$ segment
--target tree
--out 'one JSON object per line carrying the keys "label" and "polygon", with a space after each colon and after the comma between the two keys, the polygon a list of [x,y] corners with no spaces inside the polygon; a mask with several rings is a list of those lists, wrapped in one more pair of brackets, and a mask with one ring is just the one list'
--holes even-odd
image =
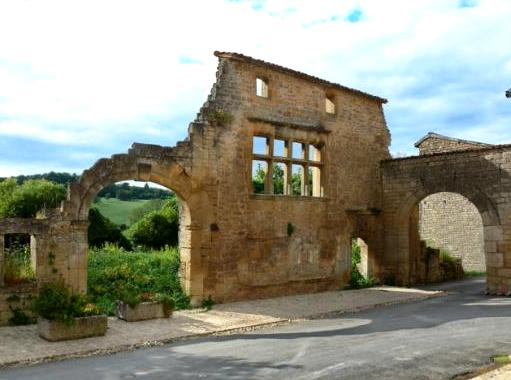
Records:
{"label": "tree", "polygon": [[88,221],[89,219],[88,236],[88,242],[90,246],[99,248],[105,245],[105,243],[113,243],[127,250],[131,250],[132,246],[130,242],[122,233],[119,227],[116,225],[106,217],[101,214],[97,208],[93,207],[89,210]]}
{"label": "tree", "polygon": [[44,179],[28,180],[19,186],[15,179],[11,178],[0,182],[0,217],[19,217],[26,218],[35,217],[37,212],[46,208],[54,208],[59,205],[61,201],[65,199],[67,191],[64,185],[54,183]]}
{"label": "tree", "polygon": [[147,248],[160,249],[166,246],[174,246],[178,244],[179,220],[179,207],[177,199],[174,196],[167,201],[161,210],[152,211],[146,214],[137,222],[130,227],[126,233],[130,238],[134,244],[143,246]]}

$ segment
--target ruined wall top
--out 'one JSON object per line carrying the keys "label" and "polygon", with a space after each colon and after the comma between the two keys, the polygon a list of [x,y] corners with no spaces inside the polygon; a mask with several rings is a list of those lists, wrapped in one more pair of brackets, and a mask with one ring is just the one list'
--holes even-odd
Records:
{"label": "ruined wall top", "polygon": [[492,147],[492,145],[479,142],[453,138],[435,133],[430,132],[414,144],[419,150],[421,155],[440,153],[456,151],[461,151],[473,149],[479,149],[487,147]]}

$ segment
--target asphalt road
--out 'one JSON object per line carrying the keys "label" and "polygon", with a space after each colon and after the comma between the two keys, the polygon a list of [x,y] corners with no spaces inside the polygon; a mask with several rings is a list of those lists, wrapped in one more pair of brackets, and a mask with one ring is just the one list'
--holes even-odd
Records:
{"label": "asphalt road", "polygon": [[69,379],[73,380],[90,379],[104,380],[117,379],[283,379],[449,379],[458,374],[465,373],[489,362],[491,357],[500,353],[511,353],[511,298],[496,298],[484,296],[484,279],[474,279],[444,284],[437,287],[450,291],[449,295],[418,302],[377,308],[369,311],[326,319],[307,321],[240,334],[199,339],[131,352],[50,363],[24,368],[0,370],[0,379],[33,379],[42,380]]}

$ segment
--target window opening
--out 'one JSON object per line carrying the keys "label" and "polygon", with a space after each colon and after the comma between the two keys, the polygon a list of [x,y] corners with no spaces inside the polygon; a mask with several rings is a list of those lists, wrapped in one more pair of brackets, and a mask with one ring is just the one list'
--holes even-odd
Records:
{"label": "window opening", "polygon": [[283,163],[273,163],[273,188],[274,194],[278,195],[282,195],[286,194],[287,176],[287,165]]}
{"label": "window opening", "polygon": [[317,197],[321,197],[322,195],[321,178],[321,169],[318,167],[311,166],[310,168],[309,166],[308,178],[309,182],[308,187],[308,195],[310,196]]}
{"label": "window opening", "polygon": [[309,161],[320,162],[321,160],[321,153],[319,149],[316,146],[309,144],[309,158],[308,156]]}
{"label": "window opening", "polygon": [[292,164],[292,181],[291,185],[292,189],[292,195],[297,196],[305,195],[305,191],[304,172],[304,167],[301,165]]}
{"label": "window opening", "polygon": [[24,283],[34,282],[36,278],[36,242],[34,237],[28,234],[20,233],[15,234],[8,234],[4,235],[3,257],[0,259],[3,272],[3,276],[0,280],[0,285],[9,286],[15,286]]}
{"label": "window opening", "polygon": [[274,148],[273,155],[279,157],[288,157],[288,149],[287,142],[283,140],[278,139],[274,139]]}
{"label": "window opening", "polygon": [[268,165],[266,161],[256,160],[252,160],[252,177],[253,193],[258,194],[265,194],[267,186],[266,182],[268,169]]}
{"label": "window opening", "polygon": [[334,97],[332,96],[326,96],[325,101],[325,109],[327,113],[331,114],[335,114],[336,110],[335,109]]}
{"label": "window opening", "polygon": [[268,98],[268,83],[267,81],[263,79],[258,77],[257,79],[256,77],[256,95],[260,97]]}
{"label": "window opening", "polygon": [[297,159],[305,159],[305,146],[303,143],[293,142],[292,149],[292,158]]}
{"label": "window opening", "polygon": [[265,155],[269,155],[268,137],[258,136],[254,136],[253,139],[253,152],[254,154]]}

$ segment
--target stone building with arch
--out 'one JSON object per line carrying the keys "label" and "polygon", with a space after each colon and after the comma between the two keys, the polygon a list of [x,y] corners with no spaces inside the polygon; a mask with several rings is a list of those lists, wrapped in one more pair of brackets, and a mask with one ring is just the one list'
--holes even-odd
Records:
{"label": "stone building with arch", "polygon": [[[42,244],[37,246],[38,284],[61,278],[77,291],[85,292],[87,287],[87,214],[92,201],[103,187],[122,180],[150,181],[174,190],[182,204],[179,240],[182,286],[196,304],[209,295],[218,302],[338,289],[349,282],[352,238],[361,238],[367,245],[367,265],[371,274],[380,279],[391,273],[400,284],[413,284],[415,280],[409,235],[411,210],[425,197],[435,192],[448,191],[459,193],[469,199],[479,210],[483,222],[489,292],[508,295],[511,282],[511,146],[493,146],[455,152],[427,154],[411,158],[391,159],[389,152],[390,137],[383,110],[386,99],[260,60],[235,53],[215,52],[219,60],[216,78],[208,98],[189,127],[187,139],[171,147],[135,143],[128,152],[99,160],[70,186],[67,200],[59,207],[31,222],[42,226],[38,232]],[[26,220],[0,219],[0,237],[25,226]],[[254,174],[257,170],[264,175],[257,188],[254,184]],[[8,313],[0,306],[0,322]]]}

